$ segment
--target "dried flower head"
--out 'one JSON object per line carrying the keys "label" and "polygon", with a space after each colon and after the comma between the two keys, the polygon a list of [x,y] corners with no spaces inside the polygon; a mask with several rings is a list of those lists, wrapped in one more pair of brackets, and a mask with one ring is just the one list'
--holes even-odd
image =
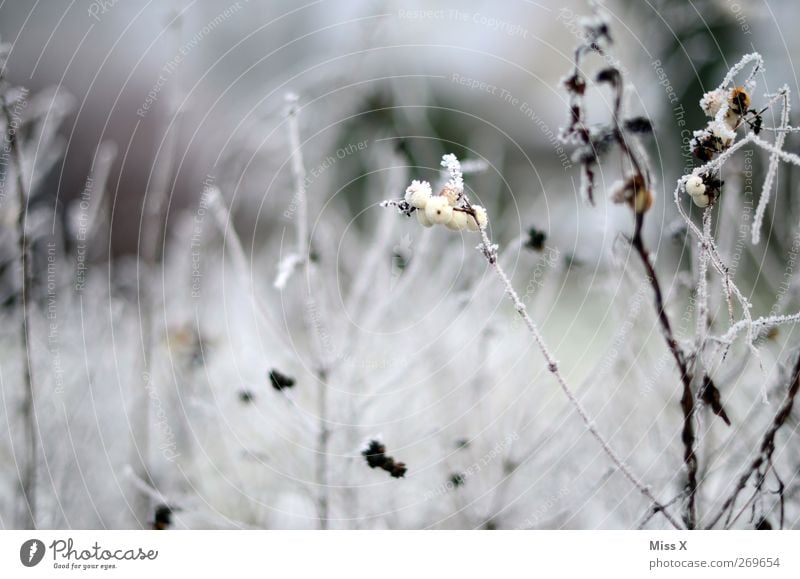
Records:
{"label": "dried flower head", "polygon": [[745,88],[740,86],[741,87],[735,87],[731,92],[729,102],[729,107],[732,112],[740,116],[745,114],[750,108],[750,96],[748,92]]}

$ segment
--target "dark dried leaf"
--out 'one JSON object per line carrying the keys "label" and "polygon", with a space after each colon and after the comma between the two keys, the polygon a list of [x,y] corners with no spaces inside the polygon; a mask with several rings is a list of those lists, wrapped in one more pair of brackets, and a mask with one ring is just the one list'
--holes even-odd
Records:
{"label": "dark dried leaf", "polygon": [[621,80],[621,75],[619,71],[616,67],[608,67],[601,70],[597,73],[596,80],[599,83],[607,83],[611,84],[615,86],[619,84]]}
{"label": "dark dried leaf", "polygon": [[525,244],[525,248],[530,249],[536,251],[540,251],[544,248],[547,235],[542,231],[540,231],[533,227],[531,227],[528,232],[528,238]]}
{"label": "dark dried leaf", "polygon": [[164,530],[168,529],[172,522],[172,517],[173,509],[167,505],[161,504],[156,507],[154,517],[153,526],[153,530]]}
{"label": "dark dried leaf", "polygon": [[276,369],[272,369],[269,373],[268,377],[273,388],[277,390],[281,390],[292,387],[295,383],[294,379],[288,376],[283,374]]}
{"label": "dark dried leaf", "polygon": [[465,484],[465,479],[463,474],[459,473],[455,473],[450,476],[449,481],[453,486],[457,488]]}
{"label": "dark dried leaf", "polygon": [[367,448],[361,452],[366,459],[367,463],[371,468],[381,468],[386,464],[387,460],[385,453],[386,449],[385,446],[376,440],[371,440]]}
{"label": "dark dried leaf", "polygon": [[630,119],[625,120],[624,125],[625,130],[632,133],[643,134],[649,134],[653,132],[653,126],[650,120],[645,117],[635,117]]}
{"label": "dark dried leaf", "polygon": [[723,419],[723,420],[729,427],[731,424],[729,418],[721,403],[721,396],[719,391],[709,376],[705,376],[703,382],[701,393],[701,398],[705,404],[707,404],[716,415]]}

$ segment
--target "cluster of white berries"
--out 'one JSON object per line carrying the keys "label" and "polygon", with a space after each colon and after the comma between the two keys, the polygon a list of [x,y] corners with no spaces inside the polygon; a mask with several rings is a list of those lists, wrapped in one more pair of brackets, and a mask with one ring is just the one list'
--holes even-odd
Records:
{"label": "cluster of white berries", "polygon": [[704,208],[708,206],[710,202],[710,197],[707,192],[707,187],[700,175],[694,174],[687,178],[684,189],[698,207]]}
{"label": "cluster of white berries", "polygon": [[441,224],[453,230],[464,230],[477,231],[486,227],[488,222],[486,210],[481,206],[469,204],[464,195],[464,186],[461,166],[455,155],[449,154],[443,156],[441,164],[448,170],[450,177],[437,196],[433,194],[431,186],[427,181],[414,180],[405,191],[405,202],[416,210],[418,220],[424,227],[430,227],[436,224]]}

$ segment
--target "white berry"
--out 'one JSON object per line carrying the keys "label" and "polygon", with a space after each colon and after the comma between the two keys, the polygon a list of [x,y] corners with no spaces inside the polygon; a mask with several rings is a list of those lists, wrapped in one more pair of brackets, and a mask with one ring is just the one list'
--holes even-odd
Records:
{"label": "white berry", "polygon": [[417,209],[424,209],[432,194],[431,185],[426,181],[422,181],[414,180],[405,191],[405,201]]}
{"label": "white berry", "polygon": [[449,222],[452,216],[453,209],[449,204],[447,199],[442,196],[432,196],[425,206],[426,217],[433,223],[438,224],[445,224]]}
{"label": "white berry", "polygon": [[702,179],[699,175],[692,175],[686,180],[685,189],[690,196],[695,197],[705,195],[706,190],[706,186]]}
{"label": "white berry", "polygon": [[453,210],[452,216],[450,220],[446,225],[449,229],[454,230],[463,230],[467,228],[468,224],[468,215],[465,211]]}
{"label": "white berry", "polygon": [[416,211],[417,218],[419,223],[425,227],[432,227],[433,223],[427,216],[425,209],[420,209]]}

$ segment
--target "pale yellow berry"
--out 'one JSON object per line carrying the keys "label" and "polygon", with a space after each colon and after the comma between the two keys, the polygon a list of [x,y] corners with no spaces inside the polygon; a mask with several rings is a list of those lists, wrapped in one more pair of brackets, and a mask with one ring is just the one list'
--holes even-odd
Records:
{"label": "pale yellow berry", "polygon": [[454,230],[463,230],[467,228],[468,222],[468,215],[465,211],[453,210],[452,216],[450,220],[446,225],[449,229]]}
{"label": "pale yellow berry", "polygon": [[693,197],[701,195],[705,195],[706,187],[702,179],[699,175],[692,175],[686,180],[685,189],[688,194]]}
{"label": "pale yellow berry", "polygon": [[433,196],[428,202],[425,208],[427,218],[434,224],[445,224],[451,220],[453,209],[449,204],[446,198],[442,196]]}
{"label": "pale yellow berry", "polygon": [[426,213],[424,209],[421,209],[416,211],[417,218],[419,223],[425,227],[432,227],[433,223],[428,218]]}

